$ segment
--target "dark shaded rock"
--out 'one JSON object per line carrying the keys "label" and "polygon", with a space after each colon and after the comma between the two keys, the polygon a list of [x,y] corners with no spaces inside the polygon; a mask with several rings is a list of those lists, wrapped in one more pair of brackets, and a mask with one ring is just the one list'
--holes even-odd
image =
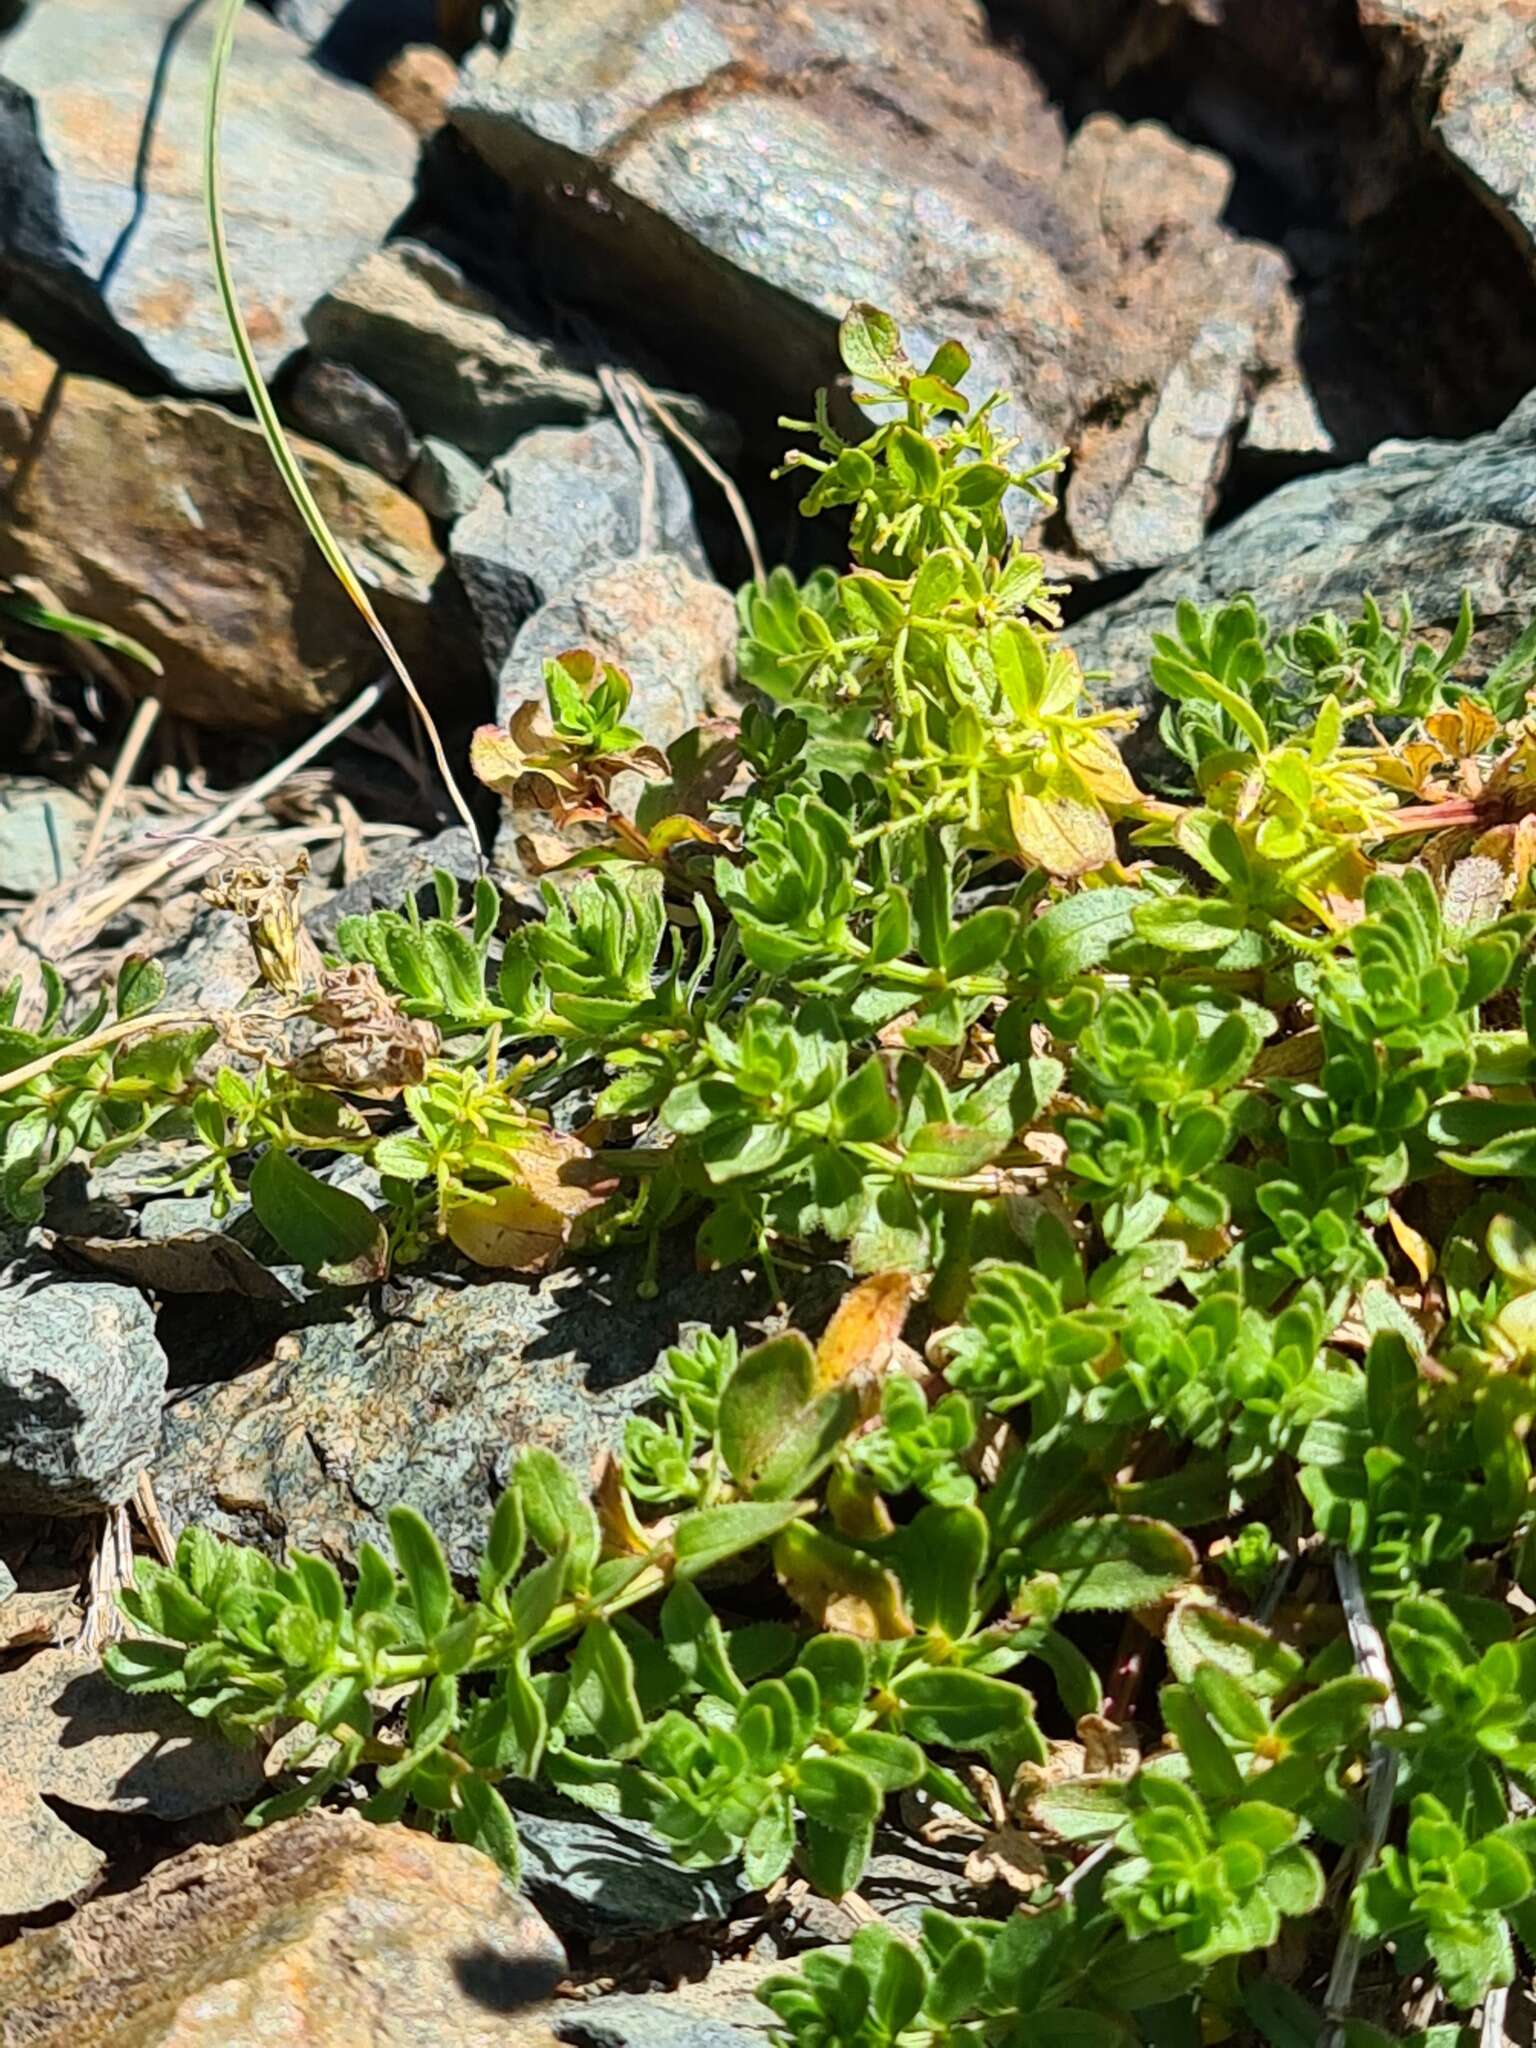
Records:
{"label": "dark shaded rock", "polygon": [[[0,250],[28,278],[109,327],[172,382],[195,393],[220,394],[241,389],[209,260],[200,179],[204,103],[214,22],[213,11],[177,0],[50,0],[29,10],[0,48],[0,167],[7,196]],[[222,162],[232,263],[259,361],[270,375],[301,343],[305,310],[385,233],[412,197],[417,142],[409,127],[370,95],[313,70],[299,43],[253,9],[241,24],[230,80]]]}
{"label": "dark shaded rock", "polygon": [[1296,370],[1287,339],[1288,265],[1276,250],[1237,240],[1220,223],[1231,179],[1225,165],[1153,126],[1104,118],[1070,141],[1031,70],[988,40],[982,9],[959,0],[833,0],[809,9],[767,9],[725,0],[523,0],[507,55],[473,54],[451,117],[495,171],[538,206],[549,228],[544,257],[581,293],[675,338],[681,326],[701,356],[797,404],[834,366],[830,325],[854,298],[872,299],[898,316],[916,353],[953,331],[974,351],[978,389],[1001,384],[1016,398],[1008,422],[1031,456],[1070,443],[1078,513],[1069,502],[1062,555],[1098,572],[1158,564],[1199,536],[1259,381]]}
{"label": "dark shaded rock", "polygon": [[[49,1800],[94,1814],[148,1814],[175,1821],[256,1796],[264,1784],[259,1758],[215,1740],[173,1702],[152,1696],[129,1697],[118,1690],[95,1665],[64,1651],[44,1651],[0,1679],[0,1918],[31,1913],[78,1894],[103,1868],[105,1856],[55,1812]],[[6,1996],[4,1965],[0,1961],[0,2044],[15,2009]]]}
{"label": "dark shaded rock", "polygon": [[565,1954],[552,1932],[480,1852],[399,1825],[376,1827],[356,1817],[314,1812],[219,1846],[199,1847],[155,1869],[136,1889],[93,1901],[61,1925],[30,1933],[0,1953],[0,2042],[16,2048],[84,2048],[85,2042],[134,2042],[137,2048],[266,2048],[306,2041],[332,2048],[549,2048],[555,2038],[535,2011],[565,1973]]}
{"label": "dark shaded rock", "polygon": [[480,620],[486,662],[494,675],[502,668],[520,625],[536,608],[565,592],[582,579],[634,555],[673,554],[700,576],[708,573],[687,483],[672,452],[655,435],[645,433],[643,456],[616,420],[604,419],[582,428],[545,428],[526,434],[494,464],[477,502],[453,530],[450,556]]}
{"label": "dark shaded rock", "polygon": [[407,484],[412,495],[433,518],[448,524],[461,519],[475,504],[486,484],[486,471],[461,450],[435,436],[425,436]]}
{"label": "dark shaded rock", "polygon": [[25,1261],[6,1283],[5,1345],[0,1354],[0,1499],[8,1510],[71,1516],[124,1502],[154,1453],[167,1374],[166,1357],[156,1339],[154,1312],[140,1294],[126,1287],[61,1277],[36,1259]]}
{"label": "dark shaded rock", "polygon": [[595,1812],[546,1789],[522,1784],[507,1789],[523,1848],[523,1882],[542,1911],[560,1928],[592,1937],[625,1937],[664,1933],[698,1922],[724,1919],[748,1892],[737,1866],[697,1870],[682,1869],[664,1840],[643,1824]]}
{"label": "dark shaded rock", "polygon": [[1461,443],[1428,442],[1385,444],[1365,463],[1325,476],[1303,478],[1279,489],[1209,540],[1200,551],[1146,582],[1133,594],[1076,623],[1069,636],[1085,668],[1109,670],[1108,701],[1145,707],[1152,697],[1148,667],[1152,633],[1170,628],[1175,602],[1184,595],[1204,604],[1248,591],[1276,626],[1299,622],[1319,608],[1355,611],[1367,589],[1384,601],[1405,590],[1421,626],[1453,625],[1463,588],[1468,588],[1480,623],[1473,656],[1491,666],[1536,614],[1536,400],[1535,396],[1521,403],[1499,429]]}
{"label": "dark shaded rock", "polygon": [[546,1444],[585,1473],[600,1452],[618,1447],[625,1417],[644,1398],[654,1360],[686,1319],[725,1328],[750,1314],[754,1290],[743,1276],[682,1273],[671,1278],[661,1301],[639,1297],[640,1259],[616,1255],[540,1279],[407,1277],[376,1304],[317,1301],[312,1312],[334,1317],[282,1336],[267,1361],[226,1384],[197,1387],[170,1401],[154,1477],[160,1505],[173,1529],[197,1520],[222,1533],[279,1547],[285,1542],[349,1560],[362,1540],[384,1543],[386,1511],[399,1500],[416,1506],[437,1528],[456,1570],[471,1571],[484,1538],[487,1515],[520,1448]]}
{"label": "dark shaded rock", "polygon": [[[212,404],[142,399],[94,378],[64,378],[47,434],[15,497],[0,544],[0,574],[36,576],[69,608],[138,637],[165,667],[154,687],[168,710],[218,728],[269,728],[331,708],[379,671],[377,646],[300,522],[257,426]],[[430,642],[434,589],[444,565],[423,509],[387,482],[310,441],[295,443],[317,500],[409,662]]]}
{"label": "dark shaded rock", "polygon": [[484,460],[503,452],[521,432],[548,423],[579,422],[603,410],[602,392],[595,379],[574,368],[551,345],[518,328],[506,307],[471,283],[451,260],[423,243],[403,240],[368,256],[318,301],[305,319],[306,332],[317,353],[352,365],[399,401],[414,428],[421,434],[433,434]]}
{"label": "dark shaded rock", "polygon": [[313,359],[302,368],[289,393],[289,406],[299,425],[324,444],[394,482],[404,481],[415,459],[416,443],[402,409],[390,396],[349,365]]}

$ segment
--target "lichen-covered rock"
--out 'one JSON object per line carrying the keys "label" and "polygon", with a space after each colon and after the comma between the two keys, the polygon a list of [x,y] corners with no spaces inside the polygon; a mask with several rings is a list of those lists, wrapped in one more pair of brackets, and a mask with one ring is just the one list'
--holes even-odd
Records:
{"label": "lichen-covered rock", "polygon": [[349,1561],[363,1539],[385,1545],[387,1510],[399,1500],[417,1507],[437,1527],[456,1570],[471,1571],[484,1539],[487,1515],[520,1448],[546,1444],[584,1472],[601,1452],[618,1447],[625,1418],[643,1398],[653,1362],[684,1320],[739,1324],[753,1308],[753,1291],[742,1275],[671,1274],[661,1300],[641,1299],[639,1259],[626,1255],[578,1265],[542,1279],[411,1277],[387,1303],[331,1307],[329,1319],[280,1338],[270,1359],[224,1384],[198,1386],[169,1402],[155,1474],[156,1497],[173,1529],[194,1521],[271,1548],[291,1544]]}
{"label": "lichen-covered rock", "polygon": [[76,1516],[123,1503],[155,1452],[168,1364],[156,1337],[154,1312],[140,1294],[128,1288],[60,1276],[35,1260],[23,1262],[6,1282],[4,1342],[0,1347],[0,1502],[7,1511]]}
{"label": "lichen-covered rock", "polygon": [[[269,728],[331,708],[377,672],[380,660],[370,634],[307,536],[255,424],[208,403],[144,399],[93,378],[65,377],[48,428],[14,498],[0,542],[0,574],[36,576],[65,606],[136,636],[164,663],[155,688],[168,710],[217,728]],[[444,562],[422,508],[387,482],[313,442],[295,441],[317,500],[409,661],[430,645],[429,611]]]}
{"label": "lichen-covered rock", "polygon": [[315,358],[304,365],[294,383],[288,401],[296,422],[317,440],[394,482],[404,481],[416,456],[416,443],[404,414],[396,401],[351,366]]}
{"label": "lichen-covered rock", "polygon": [[1203,604],[1248,592],[1277,626],[1299,622],[1319,608],[1355,611],[1365,590],[1385,602],[1406,591],[1421,626],[1452,626],[1463,588],[1469,589],[1480,625],[1474,651],[1495,660],[1536,615],[1536,400],[1523,402],[1498,429],[1462,443],[1428,442],[1386,444],[1362,465],[1293,482],[1277,490],[1209,540],[1199,551],[1073,627],[1069,638],[1086,668],[1109,670],[1108,699],[1144,708],[1152,700],[1148,665],[1152,633],[1169,629],[1176,602],[1186,595]]}
{"label": "lichen-covered rock", "polygon": [[525,435],[495,463],[475,504],[453,529],[449,553],[481,624],[484,653],[492,674],[500,672],[520,625],[535,610],[590,575],[636,555],[673,554],[698,575],[708,575],[686,479],[670,450],[653,433],[644,434],[644,458],[616,420],[604,419],[582,428],[545,427]]}
{"label": "lichen-covered rock", "polygon": [[[204,105],[215,16],[178,0],[51,0],[30,9],[0,47],[0,181],[6,193],[0,253],[29,279],[105,324],[173,383],[198,394],[225,394],[242,388],[210,267],[201,183]],[[409,127],[371,95],[309,66],[302,45],[253,8],[242,19],[229,83],[222,163],[231,259],[258,358],[269,375],[302,343],[302,315],[367,249],[376,245],[412,197],[417,140]]]}
{"label": "lichen-covered rock", "polygon": [[[90,1814],[147,1815],[177,1821],[255,1797],[264,1786],[259,1758],[217,1740],[173,1702],[153,1696],[126,1697],[94,1665],[65,1651],[47,1649],[0,1676],[0,1919],[33,1913],[79,1894],[105,1866],[105,1854],[57,1813],[52,1802]],[[13,2015],[0,1962],[0,2045],[14,2038],[5,2031]]]}
{"label": "lichen-covered rock", "polygon": [[357,1817],[315,1812],[217,1847],[199,1847],[156,1868],[136,1889],[93,1901],[67,1922],[25,1935],[0,1954],[0,2043],[17,2048],[94,2048],[132,2041],[135,2048],[383,2048],[551,2048],[555,2038],[537,2012],[565,1973],[565,1953],[548,1927],[480,1852],[400,1826],[375,1827]]}
{"label": "lichen-covered rock", "polygon": [[798,406],[834,363],[829,325],[858,297],[886,306],[907,330],[915,353],[953,331],[974,351],[977,387],[1002,386],[1015,396],[1008,420],[1032,455],[1067,442],[1075,455],[1064,554],[1091,571],[1121,570],[1163,562],[1199,536],[1258,383],[1296,367],[1286,339],[1287,264],[1277,251],[1235,239],[1221,223],[1231,171],[1158,127],[1099,116],[1069,141],[1039,82],[1019,58],[990,41],[981,7],[964,0],[830,0],[813,8],[768,8],[727,0],[522,0],[507,54],[474,53],[451,117],[493,168],[540,207],[549,229],[543,257],[587,297],[622,303],[628,319],[675,333],[679,323]]}
{"label": "lichen-covered rock", "polygon": [[314,305],[304,324],[318,354],[353,365],[398,401],[418,433],[435,435],[484,460],[503,452],[519,434],[542,424],[580,422],[601,412],[604,401],[596,379],[570,366],[551,345],[519,329],[505,306],[470,282],[452,261],[425,243],[403,240],[366,257]]}

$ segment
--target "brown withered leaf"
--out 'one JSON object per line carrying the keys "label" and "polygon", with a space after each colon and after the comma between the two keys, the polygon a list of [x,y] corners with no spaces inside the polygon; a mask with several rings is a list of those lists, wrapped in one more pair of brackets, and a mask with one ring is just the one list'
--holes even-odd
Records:
{"label": "brown withered leaf", "polygon": [[263,981],[280,994],[295,998],[313,985],[323,971],[320,949],[304,925],[299,906],[300,889],[309,869],[308,855],[301,852],[287,869],[256,852],[226,862],[210,874],[201,893],[210,906],[229,910],[244,921]]}
{"label": "brown withered leaf", "polygon": [[62,1235],[56,1242],[94,1268],[114,1275],[156,1294],[233,1294],[256,1300],[291,1303],[296,1299],[280,1278],[228,1233],[214,1230],[194,1230],[171,1237],[144,1240]]}
{"label": "brown withered leaf", "polygon": [[408,1016],[387,993],[370,963],[353,963],[339,969],[322,971],[321,987],[309,1004],[309,1015],[332,1031],[331,1037],[304,1051],[287,1064],[297,1079],[379,1101],[392,1100],[424,1078],[427,1062],[439,1052],[441,1042],[437,1029],[427,1020]]}
{"label": "brown withered leaf", "polygon": [[999,1883],[1021,1893],[1033,1892],[1049,1873],[1050,1865],[1029,1833],[1015,1823],[1009,1822],[986,1834],[978,1847],[968,1856],[964,1869],[966,1882],[978,1887]]}
{"label": "brown withered leaf", "polygon": [[585,1223],[605,1199],[605,1188],[593,1185],[590,1152],[574,1137],[538,1126],[529,1126],[508,1163],[521,1177],[515,1182],[483,1193],[483,1198],[458,1202],[446,1211],[447,1236],[473,1263],[493,1269],[535,1273],[549,1270],[565,1252],[580,1243]]}
{"label": "brown withered leaf", "polygon": [[818,1388],[830,1387],[856,1374],[876,1378],[884,1371],[904,1327],[912,1300],[914,1281],[911,1273],[895,1271],[873,1275],[859,1283],[841,1299],[816,1348],[816,1378]]}
{"label": "brown withered leaf", "polygon": [[653,1539],[639,1523],[623,1481],[621,1464],[611,1453],[605,1453],[601,1460],[593,1492],[593,1502],[602,1537],[603,1557],[649,1556],[654,1548]]}
{"label": "brown withered leaf", "polygon": [[1073,879],[1102,867],[1115,858],[1114,835],[1107,816],[1092,803],[1067,796],[1029,794],[1015,783],[1008,791],[1008,810],[1015,850],[1023,860],[1060,879]]}
{"label": "brown withered leaf", "polygon": [[787,1594],[820,1630],[847,1634],[868,1642],[906,1638],[914,1633],[898,1578],[871,1558],[801,1523],[793,1523],[775,1539],[773,1558],[776,1573]]}

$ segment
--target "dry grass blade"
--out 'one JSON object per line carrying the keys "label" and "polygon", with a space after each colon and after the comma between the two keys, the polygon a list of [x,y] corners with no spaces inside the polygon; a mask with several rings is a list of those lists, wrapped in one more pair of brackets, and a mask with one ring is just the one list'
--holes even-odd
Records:
{"label": "dry grass blade", "polygon": [[767,572],[753,521],[738,486],[702,444],[678,422],[662,399],[636,371],[623,373],[623,388],[641,401],[651,412],[663,429],[677,441],[721,489],[736,521],[750,560],[754,582],[760,590],[767,583]]}
{"label": "dry grass blade", "polygon": [[246,390],[280,476],[325,561],[368,626],[423,723],[443,784],[482,864],[484,856],[475,821],[448,762],[441,738],[415,683],[345,553],[327,523],[282,426],[258,364],[235,289],[224,224],[219,163],[219,144],[225,84],[243,0],[221,0],[209,76],[204,137],[204,192],[218,290]]}
{"label": "dry grass blade", "polygon": [[101,850],[111,821],[119,806],[128,783],[159,718],[161,707],[159,698],[148,696],[139,701],[113,767],[80,861],[81,867],[89,867]]}

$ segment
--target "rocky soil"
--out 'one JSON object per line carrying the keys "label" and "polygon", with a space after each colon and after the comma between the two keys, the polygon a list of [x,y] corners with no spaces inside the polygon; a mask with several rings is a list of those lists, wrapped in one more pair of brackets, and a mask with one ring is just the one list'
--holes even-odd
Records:
{"label": "rocky soil", "polygon": [[[766,479],[779,427],[834,370],[834,323],[854,297],[886,305],[920,341],[957,333],[1012,402],[1026,451],[1070,450],[1062,501],[1035,538],[1068,587],[1074,644],[1116,703],[1145,705],[1147,641],[1179,597],[1251,592],[1275,619],[1405,591],[1424,624],[1449,627],[1466,586],[1491,661],[1536,615],[1536,19],[1524,0],[934,0],[519,0],[274,0],[242,21],[224,141],[231,252],[254,342],[318,497],[461,759],[469,730],[536,686],[544,657],[580,642],[623,661],[637,684],[631,715],[656,744],[736,702],[732,592],[750,566],[717,466],[738,479],[768,558],[808,568],[841,545]],[[260,1773],[160,1707],[109,1693],[93,1659],[127,1555],[197,1521],[276,1548],[293,1541],[348,1565],[397,1499],[420,1506],[464,1567],[514,1451],[544,1442],[581,1464],[611,1446],[681,1325],[749,1326],[771,1309],[760,1280],[669,1271],[655,1300],[622,1256],[522,1282],[439,1263],[373,1290],[316,1288],[264,1246],[252,1218],[156,1191],[139,1159],[59,1181],[43,1225],[0,1229],[0,2048],[277,2043],[725,2048],[761,2037],[751,1984],[783,1955],[850,1932],[842,1911],[796,1893],[752,1895],[734,1871],[679,1872],[643,1833],[542,1798],[522,1810],[528,1896],[512,1896],[474,1851],[322,1814],[244,1835]],[[0,579],[143,642],[162,673],[7,623],[0,679],[0,974],[35,1018],[45,957],[82,990],[133,950],[158,952],[178,990],[232,1004],[255,975],[244,934],[200,903],[195,883],[229,833],[310,861],[305,910],[322,945],[346,910],[401,902],[439,866],[472,871],[413,724],[390,699],[230,822],[220,808],[379,675],[377,652],[298,524],[243,400],[209,267],[198,177],[212,11],[175,0],[31,0],[0,15]],[[864,1891],[887,1914],[967,1897],[962,1870],[893,1838]],[[513,891],[526,890],[529,819],[504,819],[496,856]]]}

